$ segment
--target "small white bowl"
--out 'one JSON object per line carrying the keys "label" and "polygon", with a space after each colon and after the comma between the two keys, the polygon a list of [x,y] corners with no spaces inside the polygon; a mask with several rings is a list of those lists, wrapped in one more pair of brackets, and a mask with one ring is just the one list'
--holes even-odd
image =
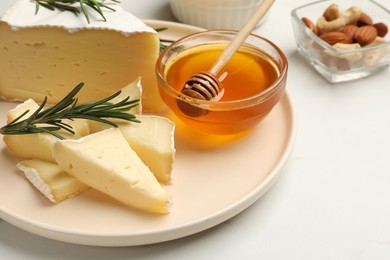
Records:
{"label": "small white bowl", "polygon": [[[264,1],[262,0],[170,0],[171,9],[174,15],[180,22],[208,29],[232,29],[239,30],[250,17],[258,6]],[[266,19],[267,15],[258,23],[260,24]]]}

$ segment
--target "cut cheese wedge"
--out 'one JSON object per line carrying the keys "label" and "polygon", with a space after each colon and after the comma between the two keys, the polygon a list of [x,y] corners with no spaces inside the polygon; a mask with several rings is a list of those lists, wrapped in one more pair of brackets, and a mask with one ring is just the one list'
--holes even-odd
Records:
{"label": "cut cheese wedge", "polygon": [[159,39],[157,33],[137,18],[116,4],[110,5],[115,11],[103,9],[107,21],[103,20],[100,15],[86,5],[84,6],[90,14],[90,24],[83,15],[75,15],[71,12],[65,12],[41,7],[36,14],[36,1],[26,0],[19,0],[0,17],[0,96],[10,100],[25,100],[31,97],[39,103],[48,95],[50,103],[56,103],[81,81],[87,85],[81,90],[78,96],[81,103],[99,100],[124,87],[141,75],[143,83],[143,105],[145,111],[158,111],[165,107],[160,97],[154,72],[154,68],[159,52]]}
{"label": "cut cheese wedge", "polygon": [[19,118],[22,114],[28,110],[30,112],[28,112],[22,117],[19,119],[22,120],[27,119],[30,115],[34,113],[39,107],[39,106],[34,100],[30,99],[29,99],[24,102],[20,104],[19,104],[14,108],[8,111],[7,114],[7,122],[9,123],[17,118]]}
{"label": "cut cheese wedge", "polygon": [[[28,99],[7,112],[7,122],[9,123],[14,120],[20,117],[24,112],[29,111],[22,117],[18,120],[23,120],[27,118],[37,110],[39,106],[34,100]],[[74,132],[74,137],[79,138],[83,136],[88,135],[90,132],[88,121],[83,119],[75,119],[71,120],[65,119],[62,121],[66,124],[71,125]],[[73,135],[63,130],[57,131],[62,135],[69,137]]]}
{"label": "cut cheese wedge", "polygon": [[138,77],[137,79],[121,89],[121,94],[114,98],[111,102],[119,102],[128,97],[129,97],[130,100],[134,100],[138,99],[139,100],[138,105],[129,110],[128,113],[137,114],[141,114],[142,112],[142,90],[141,77]]}
{"label": "cut cheese wedge", "polygon": [[89,186],[79,181],[65,172],[60,169],[57,164],[43,161],[41,160],[26,160],[18,163],[17,166],[21,171],[23,171],[27,179],[49,200],[54,203],[58,203],[66,199],[71,198],[89,189]]}
{"label": "cut cheese wedge", "polygon": [[[113,98],[110,102],[116,103],[119,102],[128,97],[130,97],[130,100],[134,100],[138,99],[139,100],[138,105],[129,110],[128,113],[133,114],[138,114],[136,115],[142,114],[142,91],[141,78],[139,77],[134,81],[120,90],[121,92],[117,97]],[[89,120],[88,119],[89,128],[91,133],[99,132],[99,131],[110,128],[112,126],[97,121]],[[126,121],[118,119],[111,119],[109,120],[117,124],[121,123],[126,122]],[[115,93],[110,93],[113,94]]]}
{"label": "cut cheese wedge", "polygon": [[119,124],[119,128],[128,143],[150,169],[159,181],[163,183],[169,183],[171,180],[171,174],[173,167],[175,155],[174,136],[175,126],[173,122],[164,117],[149,115],[141,115],[136,117],[142,122],[138,124],[129,122]]}
{"label": "cut cheese wedge", "polygon": [[17,135],[4,135],[3,140],[10,154],[23,158],[34,159],[39,159],[47,161],[55,162],[55,161],[52,155],[52,145],[59,139],[49,134],[43,133],[37,133],[39,134]]}
{"label": "cut cheese wedge", "polygon": [[143,211],[157,213],[167,213],[170,202],[170,197],[166,191],[162,188],[150,170],[130,147],[118,128],[112,128],[82,138],[77,140],[61,140],[56,142],[53,146],[53,155],[61,169],[87,185],[106,194],[127,205]]}
{"label": "cut cheese wedge", "polygon": [[[3,138],[5,144],[11,154],[24,158],[31,158],[54,162],[55,161],[52,155],[52,144],[59,139],[47,133],[36,133],[38,134],[14,135],[5,135]],[[58,130],[59,133],[67,138],[79,138],[89,134],[89,126],[86,119],[77,119],[75,120],[64,120],[64,122],[72,126],[75,134],[73,135],[63,130]],[[24,119],[37,110],[39,106],[34,100],[28,98],[28,100],[7,112],[7,119],[8,123],[17,118],[27,110],[29,111],[22,119]]]}
{"label": "cut cheese wedge", "polygon": [[[124,137],[128,143],[141,159],[150,169],[158,180],[163,183],[170,183],[171,179],[171,174],[173,167],[176,150],[174,140],[175,124],[165,117],[150,115],[137,115],[137,119],[139,119],[142,123],[124,122],[118,122],[118,127],[121,131]],[[90,122],[90,128],[97,132],[111,127],[108,125],[94,122]]]}
{"label": "cut cheese wedge", "polygon": [[[142,104],[132,109],[130,113],[138,114],[137,117],[142,123],[127,122],[122,120],[115,120],[128,143],[141,159],[150,169],[158,180],[163,183],[169,183],[171,179],[171,174],[173,166],[175,153],[174,137],[175,125],[172,121],[164,117],[149,115],[141,115],[142,111]],[[141,80],[138,79],[121,90],[121,94],[114,99],[113,102],[118,102],[129,96],[133,99],[137,99],[142,96],[142,91]],[[109,125],[94,121],[88,121],[91,133],[95,133],[112,127]]]}

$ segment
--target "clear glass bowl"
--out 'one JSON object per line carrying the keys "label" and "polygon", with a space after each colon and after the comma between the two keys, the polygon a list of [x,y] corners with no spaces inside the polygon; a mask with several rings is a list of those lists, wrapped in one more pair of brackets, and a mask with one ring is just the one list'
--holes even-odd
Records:
{"label": "clear glass bowl", "polygon": [[[255,57],[264,59],[265,55],[271,61],[275,72],[275,78],[266,89],[262,90],[244,98],[241,98],[223,101],[205,100],[200,100],[184,95],[181,91],[182,87],[191,75],[187,70],[189,67],[194,70],[193,66],[184,65],[179,67],[175,73],[182,76],[180,82],[175,85],[169,81],[169,71],[172,66],[179,61],[188,56],[187,53],[194,55],[200,55],[199,49],[203,49],[212,48],[216,46],[226,46],[235,36],[238,31],[224,30],[219,31],[207,31],[190,35],[177,41],[168,47],[160,56],[157,61],[156,68],[157,79],[159,90],[163,100],[176,116],[185,123],[193,128],[207,133],[223,135],[240,133],[252,128],[265,117],[280,100],[283,96],[285,92],[288,65],[286,57],[280,49],[274,44],[268,40],[256,35],[250,35],[241,47],[250,50]],[[199,110],[205,112],[200,116],[190,116],[182,111],[180,105],[184,104],[190,107],[194,110]],[[241,83],[234,86],[234,88],[251,87]],[[243,70],[245,64],[238,63],[237,70]],[[199,66],[209,66],[204,65],[205,61],[201,59]],[[251,75],[255,77],[264,77],[261,75]],[[208,70],[210,67],[205,67],[201,70]],[[193,75],[200,71],[193,71]]]}
{"label": "clear glass bowl", "polygon": [[361,48],[350,50],[339,50],[326,43],[315,34],[302,22],[302,18],[306,17],[316,24],[317,20],[323,13],[327,7],[334,3],[338,4],[341,11],[345,10],[352,6],[360,7],[362,11],[370,15],[374,22],[381,22],[386,24],[390,28],[390,11],[376,1],[370,0],[326,0],[312,3],[294,9],[291,13],[293,29],[295,35],[297,47],[300,54],[323,76],[330,82],[334,83],[354,80],[365,77],[388,67],[390,62],[390,47],[389,32],[385,37],[385,42],[379,45],[367,46]]}

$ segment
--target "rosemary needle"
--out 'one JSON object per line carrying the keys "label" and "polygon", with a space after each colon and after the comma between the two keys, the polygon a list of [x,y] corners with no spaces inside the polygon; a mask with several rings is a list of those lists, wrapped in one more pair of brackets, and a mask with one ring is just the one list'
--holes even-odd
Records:
{"label": "rosemary needle", "polygon": [[[95,11],[102,17],[105,22],[106,19],[103,13],[102,8],[108,9],[109,10],[114,11],[116,10],[105,4],[104,5],[105,0],[34,0],[36,4],[36,9],[35,13],[37,14],[40,6],[41,6],[53,11],[57,9],[61,11],[68,11],[73,13],[77,15],[81,12],[83,13],[88,23],[90,23],[89,15],[85,5],[89,6],[91,8]],[[116,3],[120,3],[120,0],[110,0]],[[78,2],[79,7],[74,6]]]}
{"label": "rosemary needle", "polygon": [[[160,52],[164,51],[168,46],[174,42],[175,41],[171,40],[160,38]],[[163,27],[161,28],[159,28],[153,29],[157,32],[161,32],[168,29],[169,28]]]}
{"label": "rosemary needle", "polygon": [[[104,4],[105,0],[33,0],[36,4],[35,15],[39,12],[40,5],[41,6],[53,11],[57,9],[61,11],[68,11],[73,13],[77,16],[81,11],[89,24],[90,22],[89,14],[84,5],[88,5],[90,7],[95,11],[102,17],[105,22],[106,19],[103,13],[102,8],[108,9],[112,11],[116,10]],[[160,53],[168,46],[173,42],[172,40],[160,39]],[[158,32],[168,29],[166,28],[159,28],[155,30]],[[120,0],[110,0],[116,3],[120,3]],[[79,3],[79,7],[75,6],[76,3]]]}
{"label": "rosemary needle", "polygon": [[56,131],[62,129],[74,135],[73,127],[62,120],[66,119],[86,119],[96,121],[116,127],[118,125],[107,119],[120,119],[137,123],[141,122],[134,115],[127,112],[140,103],[138,99],[132,100],[128,97],[116,103],[109,102],[114,98],[118,96],[121,92],[121,90],[108,97],[98,101],[78,105],[76,95],[84,85],[84,83],[80,83],[65,97],[55,105],[44,110],[47,100],[47,96],[37,110],[27,118],[22,120],[25,115],[31,111],[27,110],[10,123],[0,128],[0,134],[7,135],[16,135],[40,133],[48,133],[60,139],[66,139]]}

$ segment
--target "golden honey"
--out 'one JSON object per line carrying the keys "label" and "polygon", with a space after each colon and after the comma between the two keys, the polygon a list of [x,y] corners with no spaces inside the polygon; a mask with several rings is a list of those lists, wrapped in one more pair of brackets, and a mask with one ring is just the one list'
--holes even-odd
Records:
{"label": "golden honey", "polygon": [[[178,106],[178,99],[182,100],[180,93],[190,77],[202,71],[208,71],[226,47],[226,44],[213,44],[201,45],[184,50],[170,50],[174,55],[165,61],[164,68],[162,73],[163,81],[159,81],[160,93],[164,101],[176,116],[193,129],[212,134],[236,134],[254,127],[264,116],[268,114],[284,93],[286,76],[281,74],[286,70],[287,65],[273,58],[259,49],[249,45],[242,46],[233,56],[227,65],[218,76],[222,92],[218,100],[202,101],[186,100],[191,104],[208,112],[198,117],[191,117],[182,112]],[[158,63],[157,68],[162,64]]]}
{"label": "golden honey", "polygon": [[[219,101],[227,101],[243,99],[256,95],[270,86],[277,78],[279,73],[277,69],[270,59],[264,53],[255,54],[249,49],[242,49],[234,55],[227,65],[225,69],[221,72],[219,77],[220,85],[224,92]],[[195,48],[183,53],[172,62],[167,70],[166,79],[169,84],[178,91],[182,90],[186,82],[193,75],[201,71],[207,71],[218,58],[226,46],[224,45],[212,45],[210,46],[202,46]]]}

